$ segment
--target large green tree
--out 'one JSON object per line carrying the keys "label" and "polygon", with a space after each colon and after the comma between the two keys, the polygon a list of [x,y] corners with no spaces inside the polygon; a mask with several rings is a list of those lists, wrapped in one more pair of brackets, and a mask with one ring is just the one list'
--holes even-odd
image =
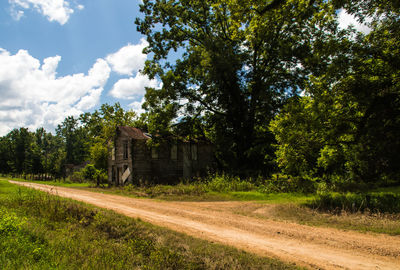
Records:
{"label": "large green tree", "polygon": [[11,159],[9,160],[9,164],[13,172],[20,174],[27,173],[31,172],[32,166],[32,146],[34,139],[32,135],[27,128],[21,128],[12,130],[9,134],[9,136],[11,143],[10,151],[11,153]]}
{"label": "large green tree", "polygon": [[59,125],[56,130],[57,136],[63,138],[65,152],[66,154],[66,158],[65,162],[68,164],[80,164],[87,160],[89,156],[89,149],[90,145],[88,141],[88,131],[84,128],[83,128],[78,119],[74,118],[73,116],[69,116]]}
{"label": "large green tree", "polygon": [[92,113],[85,113],[80,116],[80,120],[83,124],[85,129],[88,133],[88,138],[90,142],[90,147],[89,151],[91,160],[97,169],[105,171],[107,169],[108,147],[108,143],[112,143],[114,138],[117,126],[131,126],[145,128],[144,124],[139,121],[135,112],[129,110],[127,111],[123,109],[119,103],[113,105],[103,104],[100,109],[95,111]]}
{"label": "large green tree", "polygon": [[[178,121],[189,120],[205,127],[206,135],[216,144],[218,159],[226,169],[234,168],[239,172],[270,173],[273,154],[271,144],[275,140],[267,128],[269,122],[278,111],[285,99],[304,87],[304,83],[312,72],[318,72],[328,60],[313,54],[314,47],[325,41],[331,40],[337,28],[334,18],[335,10],[329,2],[316,0],[276,1],[254,0],[250,1],[236,0],[225,1],[219,0],[200,0],[188,1],[166,0],[144,0],[140,7],[144,17],[135,20],[140,32],[146,36],[149,46],[144,50],[151,58],[146,64],[143,72],[152,77],[158,76],[163,82],[161,89],[147,89],[145,106],[154,120],[163,115],[159,121],[168,121],[161,126],[168,128],[174,118]],[[174,62],[169,60],[174,51],[181,55]],[[157,132],[151,128],[161,125],[149,125],[150,132]]]}

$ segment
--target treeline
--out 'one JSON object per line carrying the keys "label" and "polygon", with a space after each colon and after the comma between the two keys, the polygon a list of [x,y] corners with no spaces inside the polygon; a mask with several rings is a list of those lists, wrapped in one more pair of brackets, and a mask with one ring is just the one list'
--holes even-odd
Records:
{"label": "treeline", "polygon": [[[139,117],[132,112],[126,112],[118,105],[104,105],[98,111],[81,115],[78,120],[69,116],[57,129],[55,136],[41,129],[31,133],[24,129],[15,130],[1,139],[1,169],[4,173],[62,176],[63,164],[79,164],[86,160],[92,161],[96,170],[106,169],[107,142],[117,125],[130,125],[142,128],[155,135],[153,142],[172,135],[187,139],[202,138],[213,142],[220,171],[246,179],[268,178],[275,172],[283,173],[296,183],[327,189],[348,189],[400,183],[399,155],[400,151],[400,6],[398,0],[330,0],[300,1],[296,0],[250,1],[197,0],[189,1],[171,1],[149,0],[141,4],[142,17],[136,19],[137,30],[147,37],[149,45],[145,50],[149,57],[143,70],[144,74],[162,81],[161,89],[147,88],[144,106],[147,112]],[[361,33],[350,27],[346,29],[339,28],[338,17],[343,8],[358,20],[368,24],[369,33]],[[169,60],[170,51],[184,52],[174,63]]]}
{"label": "treeline", "polygon": [[19,177],[44,180],[65,178],[68,166],[79,165],[89,161],[90,164],[84,177],[94,181],[98,175],[104,178],[107,168],[107,144],[109,139],[111,139],[116,126],[121,125],[141,126],[140,121],[135,113],[131,111],[125,111],[118,102],[112,106],[106,104],[102,105],[100,109],[92,113],[85,113],[76,118],[71,116],[66,118],[56,129],[54,135],[43,128],[39,128],[33,132],[24,127],[13,130],[6,135],[0,138],[0,173]]}

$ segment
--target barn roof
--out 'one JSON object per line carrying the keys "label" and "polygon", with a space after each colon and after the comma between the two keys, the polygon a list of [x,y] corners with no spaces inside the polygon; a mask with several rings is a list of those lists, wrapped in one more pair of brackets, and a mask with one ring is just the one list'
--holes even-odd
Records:
{"label": "barn roof", "polygon": [[118,129],[123,132],[124,132],[130,137],[134,139],[142,140],[146,140],[151,138],[149,134],[143,132],[141,129],[127,126],[118,126]]}

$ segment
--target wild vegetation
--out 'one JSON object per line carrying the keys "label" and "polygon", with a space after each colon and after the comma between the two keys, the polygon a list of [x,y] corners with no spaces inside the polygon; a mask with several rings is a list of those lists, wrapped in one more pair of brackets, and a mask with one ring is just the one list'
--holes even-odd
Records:
{"label": "wild vegetation", "polygon": [[[66,118],[53,133],[40,128],[33,132],[22,126],[0,138],[0,174],[62,185],[78,181],[82,188],[88,188],[87,180],[100,186],[106,182],[107,146],[117,126],[122,125],[139,127],[147,132],[159,135],[150,142],[156,144],[166,137],[207,140],[215,145],[218,174],[202,179],[191,179],[175,186],[163,185],[147,186],[140,183],[123,187],[90,188],[99,191],[134,196],[173,200],[252,200],[274,204],[266,217],[314,225],[400,235],[400,167],[398,161],[400,150],[400,7],[399,0],[228,0],[197,0],[187,1],[143,0],[141,6],[142,17],[136,19],[137,30],[145,36],[150,45],[144,51],[150,56],[142,72],[151,78],[157,77],[162,83],[160,89],[147,88],[143,107],[147,111],[141,115],[123,109],[119,103],[112,105],[104,104],[96,111]],[[109,212],[11,185],[0,180],[0,269],[44,269],[48,268],[123,269],[225,269],[293,269],[275,260],[259,258],[237,250],[197,240]],[[353,27],[341,29],[336,18],[341,8],[371,28],[368,33],[357,32]],[[67,177],[67,167],[86,163],[85,168]],[[260,215],[248,208],[244,215]]]}
{"label": "wild vegetation", "polygon": [[274,259],[262,258],[231,248],[199,240],[145,223],[141,221],[125,217],[106,210],[102,210],[79,203],[25,188],[15,186],[0,180],[0,269],[82,269],[223,269],[295,269],[295,267],[284,264]]}
{"label": "wild vegetation", "polygon": [[[208,137],[216,146],[218,160],[225,171],[244,177],[261,175],[268,176],[275,170],[306,180],[325,183],[328,189],[346,190],[365,186],[398,184],[400,180],[400,168],[397,164],[397,154],[400,149],[399,122],[400,117],[399,52],[400,48],[399,1],[349,0],[311,1],[285,0],[263,1],[152,1],[148,0],[140,7],[144,17],[136,20],[139,31],[147,37],[149,45],[145,50],[151,57],[143,71],[151,77],[158,76],[163,82],[162,89],[147,89],[145,108],[149,110],[149,119],[159,125],[149,125],[150,132],[160,131]],[[342,29],[338,27],[337,14],[342,7],[360,21],[367,23],[371,30],[368,34],[357,32],[354,28]],[[171,63],[167,56],[177,50],[184,51],[182,57]],[[184,116],[178,125],[171,127],[171,120],[184,112]]]}
{"label": "wild vegetation", "polygon": [[[399,4],[393,0],[377,1],[329,0],[306,1],[289,0],[219,1],[173,1],[147,0],[141,4],[142,17],[136,20],[138,31],[145,35],[149,44],[144,51],[150,55],[142,73],[163,81],[160,89],[146,88],[145,113],[140,116],[131,111],[125,111],[118,103],[112,106],[106,104],[92,113],[84,113],[78,118],[68,117],[58,126],[55,135],[41,128],[32,133],[26,128],[15,129],[0,139],[0,172],[27,177],[44,179],[65,177],[66,164],[80,164],[89,160],[92,165],[85,176],[100,184],[104,181],[107,164],[107,144],[117,125],[135,126],[158,135],[151,143],[156,143],[167,136],[207,139],[215,145],[218,171],[245,179],[268,178],[276,172],[283,173],[296,181],[298,190],[311,182],[324,185],[327,190],[349,191],[400,184],[400,168],[397,164],[397,156],[400,151],[399,34]],[[344,29],[339,27],[337,20],[339,9],[343,9],[368,26],[371,32],[361,33],[351,27]],[[168,57],[175,52],[182,55],[176,59]]]}
{"label": "wild vegetation", "polygon": [[[399,194],[370,192],[379,188],[392,188],[400,184],[400,167],[397,162],[400,149],[400,7],[397,0],[380,1],[326,0],[307,1],[289,0],[260,1],[219,0],[177,1],[145,0],[141,5],[142,17],[136,20],[138,31],[145,35],[149,44],[145,51],[150,58],[142,72],[151,78],[156,77],[163,82],[160,89],[146,88],[145,113],[140,116],[131,111],[125,111],[118,103],[112,106],[106,104],[92,113],[85,113],[78,118],[68,117],[61,123],[53,134],[41,128],[33,132],[21,127],[0,138],[0,173],[27,178],[44,180],[65,178],[67,164],[76,165],[91,161],[83,170],[70,176],[69,180],[81,182],[86,179],[100,185],[105,182],[107,165],[107,143],[118,125],[135,126],[159,135],[150,142],[156,144],[166,136],[175,136],[181,138],[201,138],[214,143],[219,174],[203,179],[191,179],[190,184],[146,186],[139,183],[112,191],[148,197],[186,199],[243,199],[265,198],[274,194],[312,193],[314,200],[308,204],[315,209],[338,213],[343,211],[376,214],[399,213]],[[361,33],[350,27],[346,29],[339,28],[337,17],[340,9],[344,9],[371,29],[368,33]],[[169,56],[175,52],[182,56],[172,62]]]}
{"label": "wild vegetation", "polygon": [[[340,229],[375,232],[396,235],[400,235],[400,211],[399,206],[400,188],[385,188],[375,189],[361,193],[348,192],[344,193],[321,191],[314,193],[305,194],[282,189],[276,191],[270,189],[271,184],[251,184],[247,181],[242,181],[237,178],[236,182],[229,177],[222,175],[208,178],[208,181],[196,181],[192,183],[181,183],[174,185],[137,186],[131,185],[116,187],[100,188],[89,182],[82,183],[41,181],[35,181],[39,183],[85,189],[90,191],[128,196],[138,198],[149,198],[173,201],[240,201],[245,202],[235,211],[243,215],[255,216],[263,218],[289,221],[314,226],[332,227]],[[289,180],[281,176],[282,182]],[[22,181],[24,179],[13,179]]]}

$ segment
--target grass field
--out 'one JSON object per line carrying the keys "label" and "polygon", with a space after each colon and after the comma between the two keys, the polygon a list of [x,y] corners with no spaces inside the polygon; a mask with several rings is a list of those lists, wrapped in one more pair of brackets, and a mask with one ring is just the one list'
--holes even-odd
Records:
{"label": "grass field", "polygon": [[5,181],[0,181],[0,269],[297,269],[292,265],[288,265],[274,259],[263,258],[225,246],[214,244],[177,233],[111,212],[47,194],[42,192],[13,185]]}

